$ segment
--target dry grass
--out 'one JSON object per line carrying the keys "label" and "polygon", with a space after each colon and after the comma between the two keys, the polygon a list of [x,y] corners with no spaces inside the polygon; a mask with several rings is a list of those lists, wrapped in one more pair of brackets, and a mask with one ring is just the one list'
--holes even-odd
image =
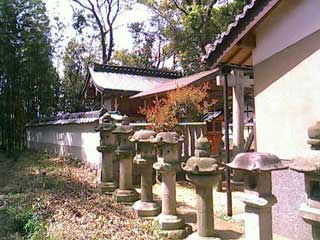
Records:
{"label": "dry grass", "polygon": [[[35,154],[28,154],[19,159],[11,168],[10,177],[5,178],[6,182],[0,185],[0,193],[7,206],[22,209],[31,209],[33,213],[41,218],[45,226],[39,239],[147,239],[157,239],[155,227],[151,221],[144,221],[136,217],[130,207],[115,203],[111,197],[100,194],[94,191],[95,179],[94,174],[84,167],[77,164],[67,164],[63,161],[55,158],[51,159]],[[16,239],[17,233],[2,231],[1,239]],[[4,164],[1,169],[5,172]]]}

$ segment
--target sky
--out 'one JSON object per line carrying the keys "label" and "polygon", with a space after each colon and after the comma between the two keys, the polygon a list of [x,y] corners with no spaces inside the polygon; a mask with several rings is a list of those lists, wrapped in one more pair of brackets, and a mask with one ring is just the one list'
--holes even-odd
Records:
{"label": "sky", "polygon": [[[133,22],[138,22],[145,21],[150,18],[150,14],[144,6],[138,5],[134,5],[132,10],[125,12],[117,18],[115,26],[122,26],[115,31],[115,49],[132,49],[132,41],[131,34],[128,30],[127,25]],[[49,17],[52,22],[54,17],[58,17],[63,22],[66,27],[64,31],[65,40],[61,43],[65,47],[70,39],[76,36],[76,33],[72,26],[72,17],[73,13],[71,5],[71,0],[45,0],[46,5]],[[134,2],[134,0],[131,1]]]}

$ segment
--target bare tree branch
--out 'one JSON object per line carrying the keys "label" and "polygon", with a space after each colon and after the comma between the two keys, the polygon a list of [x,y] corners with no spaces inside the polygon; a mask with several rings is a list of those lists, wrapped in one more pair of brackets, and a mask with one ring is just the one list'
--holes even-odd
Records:
{"label": "bare tree branch", "polygon": [[71,0],[81,6],[83,8],[91,12],[92,12],[92,9],[89,7],[80,2],[80,0]]}
{"label": "bare tree branch", "polygon": [[190,14],[184,9],[180,6],[179,5],[176,1],[177,0],[172,0],[176,8],[186,15]]}

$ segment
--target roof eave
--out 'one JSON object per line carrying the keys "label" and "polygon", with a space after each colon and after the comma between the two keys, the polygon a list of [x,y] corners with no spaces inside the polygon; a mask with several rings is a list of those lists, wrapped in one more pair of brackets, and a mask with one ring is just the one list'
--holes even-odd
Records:
{"label": "roof eave", "polygon": [[221,34],[221,36],[215,43],[213,47],[209,47],[207,55],[202,58],[202,61],[211,66],[216,66],[231,49],[250,31],[281,1],[279,0],[253,0],[251,4],[250,4],[245,7],[243,12],[236,17],[236,21],[234,23],[230,24],[227,31]]}

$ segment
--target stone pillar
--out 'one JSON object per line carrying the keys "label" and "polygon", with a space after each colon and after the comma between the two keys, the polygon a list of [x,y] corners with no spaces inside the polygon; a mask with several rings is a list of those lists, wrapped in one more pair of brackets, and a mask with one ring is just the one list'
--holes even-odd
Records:
{"label": "stone pillar", "polygon": [[258,189],[249,187],[247,183],[254,180],[245,180],[245,191],[246,196],[242,199],[245,204],[245,211],[246,215],[245,230],[246,239],[269,240],[273,240],[272,233],[272,207],[277,201],[276,197],[272,194],[271,183],[271,172],[261,172],[254,177],[256,177],[257,185]]}
{"label": "stone pillar", "polygon": [[135,133],[129,140],[136,143],[136,155],[134,158],[134,163],[140,168],[141,174],[141,199],[134,203],[133,208],[139,217],[154,217],[160,213],[160,208],[159,204],[153,201],[153,194],[152,190],[153,180],[153,170],[152,165],[156,160],[156,156],[155,149],[153,145],[150,141],[155,137],[156,133],[150,130],[140,130]]}
{"label": "stone pillar", "polygon": [[169,235],[176,239],[183,238],[187,235],[187,229],[183,219],[177,215],[176,208],[176,173],[179,168],[180,163],[179,162],[178,143],[180,140],[176,132],[163,132],[158,134],[153,141],[157,146],[158,151],[157,158],[157,162],[153,166],[162,176],[162,210],[161,214],[157,218],[158,222],[162,231],[166,231]]}
{"label": "stone pillar", "polygon": [[189,158],[185,164],[182,164],[182,168],[187,174],[187,179],[193,183],[196,187],[197,203],[197,232],[191,235],[188,239],[217,239],[215,235],[214,228],[213,194],[213,187],[218,185],[218,184],[221,179],[221,175],[223,168],[219,166],[218,162],[215,158],[210,158],[211,144],[206,137],[201,136],[195,143],[196,150],[195,151],[195,156]]}
{"label": "stone pillar", "polygon": [[320,150],[320,120],[316,124],[308,128],[308,136],[310,138],[306,141],[311,145],[311,151],[306,155],[302,157],[297,157],[293,162],[290,167],[290,169],[299,172],[304,173],[305,183],[306,198],[306,202],[301,205],[299,210],[299,214],[303,219],[304,221],[312,226],[312,239],[316,240],[320,239]]}
{"label": "stone pillar", "polygon": [[109,194],[113,192],[117,188],[116,184],[114,180],[113,171],[113,165],[115,145],[115,138],[112,132],[115,127],[115,125],[109,114],[105,114],[100,120],[99,126],[96,130],[100,132],[100,146],[97,147],[97,150],[102,153],[101,172],[98,181],[98,188],[101,192]]}
{"label": "stone pillar", "polygon": [[132,180],[132,157],[133,147],[128,138],[133,131],[133,128],[127,123],[122,123],[122,125],[115,128],[112,132],[116,135],[117,141],[117,149],[115,153],[120,163],[119,185],[119,189],[116,190],[114,194],[114,198],[116,202],[121,202],[130,203],[135,202],[138,198],[138,194],[133,187]]}
{"label": "stone pillar", "polygon": [[271,171],[284,169],[288,168],[278,157],[272,154],[269,154],[253,152],[254,153],[241,153],[236,156],[232,162],[226,165],[231,168],[245,171],[244,191],[244,195],[242,200],[245,204],[245,211],[246,215],[245,224],[245,231],[246,239],[267,240],[272,240],[272,206],[278,201],[272,193]]}

